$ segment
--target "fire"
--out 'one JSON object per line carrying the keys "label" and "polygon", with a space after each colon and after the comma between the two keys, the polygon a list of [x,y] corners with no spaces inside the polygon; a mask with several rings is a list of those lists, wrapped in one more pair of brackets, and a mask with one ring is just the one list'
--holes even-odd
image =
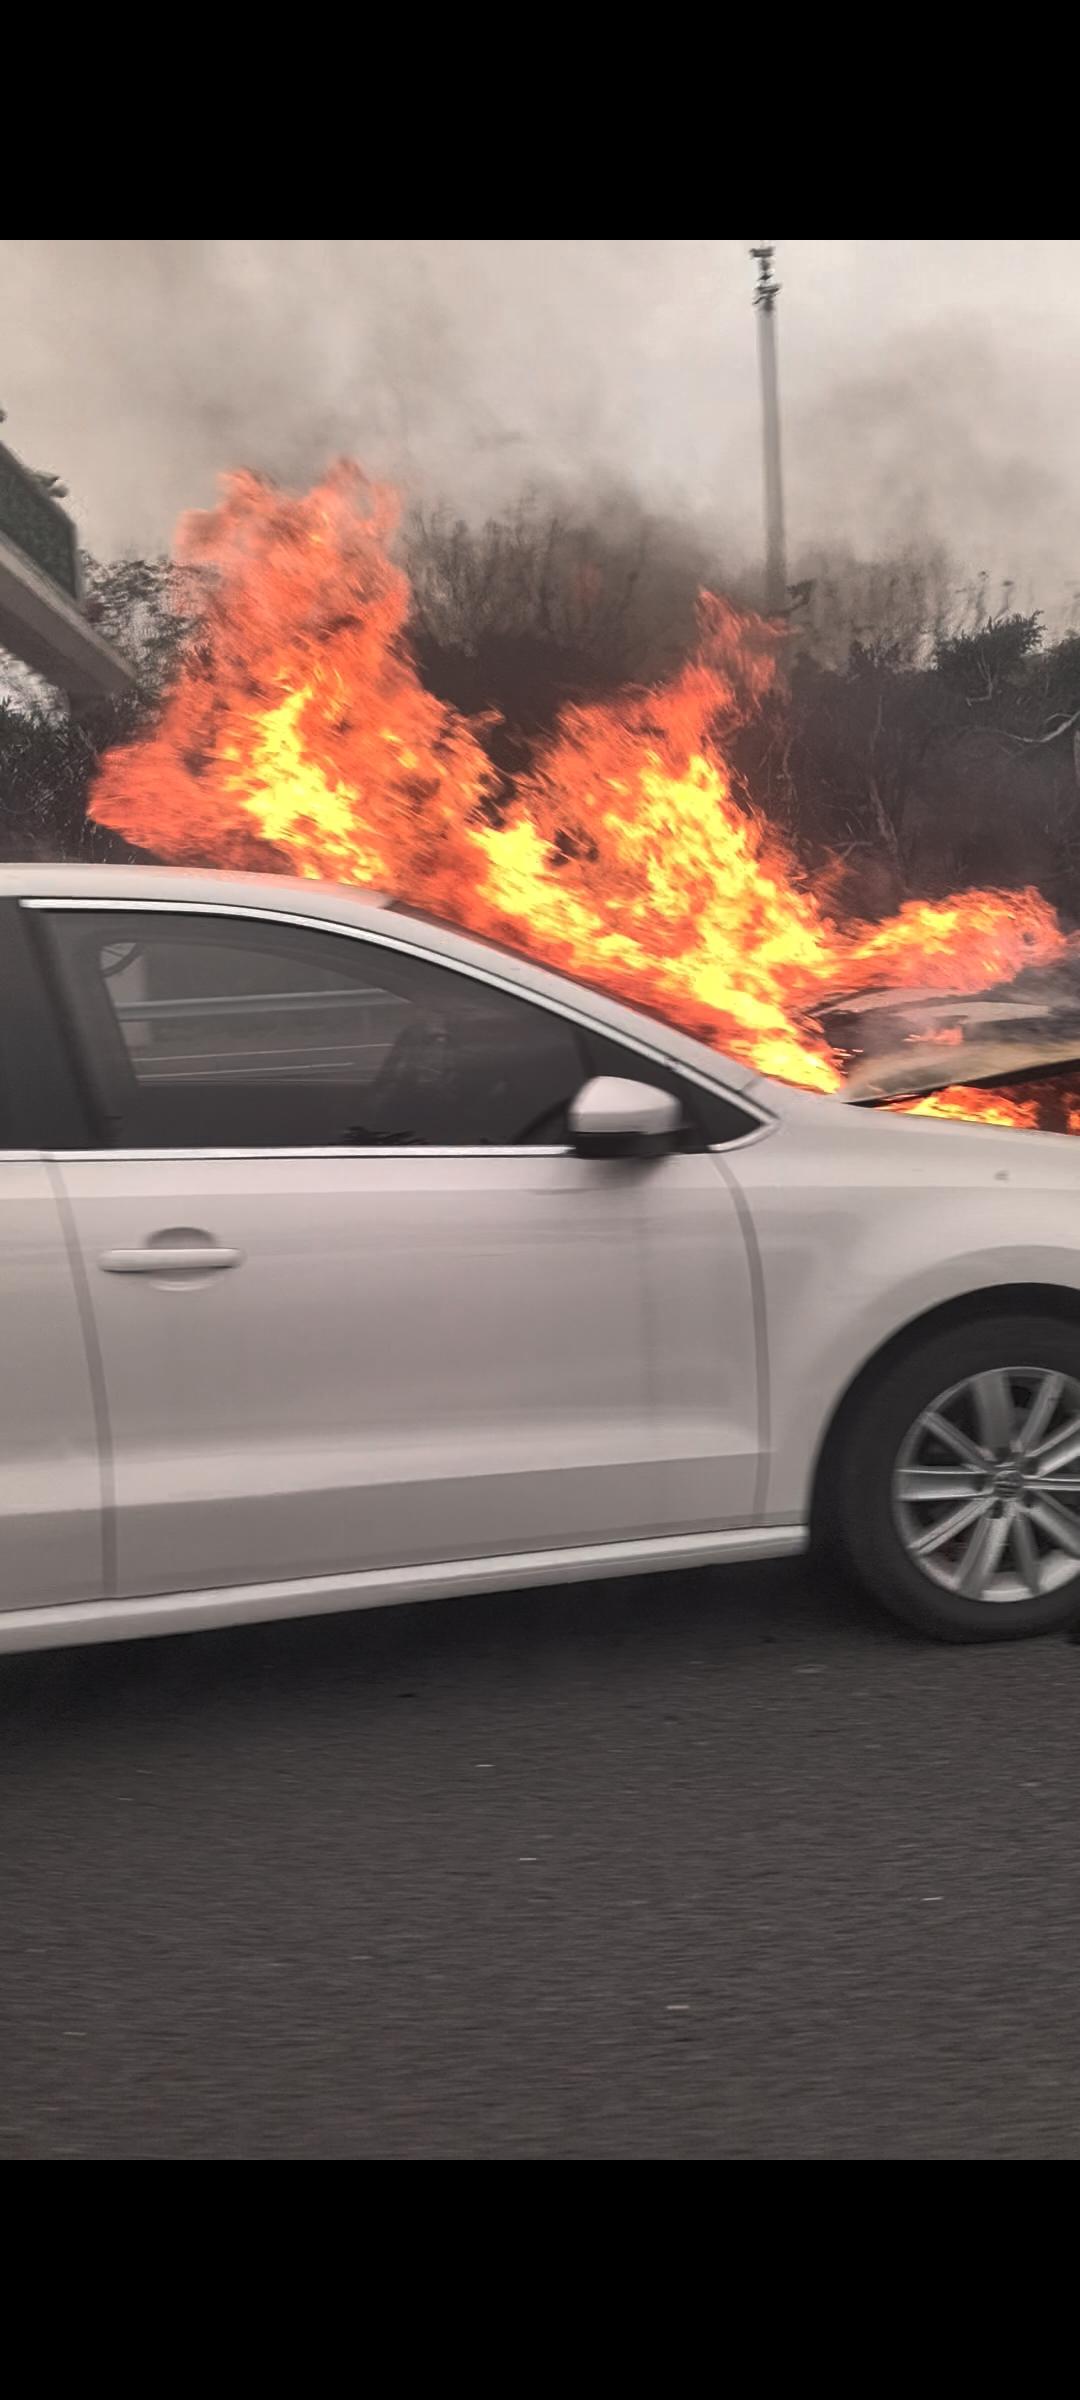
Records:
{"label": "fire", "polygon": [[286,495],[248,473],[229,477],[219,509],[184,520],[177,545],[181,562],[202,572],[191,580],[198,623],[161,717],[151,736],[106,756],[93,802],[97,817],[163,859],[377,884],[388,881],[415,896],[465,888],[475,872],[471,825],[496,779],[474,731],[421,686],[403,638],[410,600],[408,581],[389,553],[397,515],[393,498],[347,466],[303,497]]}
{"label": "fire", "polygon": [[894,1104],[896,1112],[984,1122],[993,1125],[1017,1129],[1034,1128],[1038,1123],[1038,1105],[1036,1101],[1012,1102],[1001,1093],[973,1087],[956,1086],[947,1088],[914,1102]]}
{"label": "fire", "polygon": [[856,934],[850,963],[863,971],[867,983],[881,980],[944,990],[975,990],[1010,980],[1026,965],[1046,962],[1065,947],[1065,938],[1049,905],[1033,890],[1017,893],[970,889],[940,902],[907,901],[894,918]]}
{"label": "fire", "polygon": [[525,939],[546,959],[638,1002],[769,1073],[829,1091],[841,1082],[839,1063],[800,1020],[799,1010],[836,975],[835,937],[786,846],[762,819],[737,803],[719,740],[770,686],[774,670],[764,629],[711,600],[704,615],[702,651],[666,688],[599,706],[570,709],[503,824],[480,834],[486,867],[476,896],[487,921]]}
{"label": "fire", "polygon": [[[776,679],[776,631],[707,594],[702,598],[700,651],[664,687],[565,712],[554,738],[507,801],[482,744],[483,725],[467,723],[422,687],[407,644],[409,585],[392,552],[397,503],[347,462],[304,496],[290,495],[247,473],[227,477],[219,507],[183,521],[178,554],[196,572],[197,628],[152,733],[104,759],[94,797],[94,816],[162,859],[285,871],[388,889],[475,932],[502,938],[665,1018],[766,1073],[827,1092],[840,1087],[843,1065],[812,1025],[815,999],[881,984],[982,989],[1058,952],[1065,937],[1038,893],[965,892],[942,902],[911,901],[882,925],[839,925],[784,839],[738,792],[728,758],[732,733],[764,702]],[[921,1112],[1026,1124],[1034,1120],[1008,1102],[960,1089],[918,1104]]]}

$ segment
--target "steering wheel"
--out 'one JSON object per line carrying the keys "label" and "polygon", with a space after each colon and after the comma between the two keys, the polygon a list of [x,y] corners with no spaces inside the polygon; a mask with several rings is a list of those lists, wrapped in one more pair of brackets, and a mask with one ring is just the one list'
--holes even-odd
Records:
{"label": "steering wheel", "polygon": [[400,1096],[402,1081],[411,1068],[415,1054],[432,1041],[437,1042],[446,1038],[445,1019],[426,1015],[411,1018],[396,1037],[365,1094],[366,1103],[376,1109]]}
{"label": "steering wheel", "polygon": [[[445,1019],[435,1014],[414,1017],[399,1033],[364,1096],[365,1113],[376,1121],[385,1112],[407,1115],[416,1095],[414,1080],[418,1061],[422,1078],[424,1053],[429,1044],[446,1044],[444,1069],[439,1079],[452,1111],[460,1071]],[[545,1127],[564,1119],[568,1101],[561,1100],[545,1106],[513,1137],[515,1146],[523,1146],[536,1141]],[[497,1090],[498,1079],[489,1066],[491,1104],[500,1112],[505,1104],[505,1093]],[[392,1138],[386,1135],[370,1137],[384,1141]],[[479,1086],[473,1099],[479,1098]]]}

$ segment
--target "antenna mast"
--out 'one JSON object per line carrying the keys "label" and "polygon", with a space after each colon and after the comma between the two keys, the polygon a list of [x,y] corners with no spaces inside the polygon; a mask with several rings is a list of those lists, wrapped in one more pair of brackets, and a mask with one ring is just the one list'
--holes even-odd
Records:
{"label": "antenna mast", "polygon": [[772,242],[753,245],[749,254],[757,261],[758,275],[753,300],[758,319],[758,339],[762,402],[766,552],[765,577],[765,604],[768,615],[782,614],[788,600],[785,547],[776,336],[776,302],[781,287],[773,272],[775,246]]}

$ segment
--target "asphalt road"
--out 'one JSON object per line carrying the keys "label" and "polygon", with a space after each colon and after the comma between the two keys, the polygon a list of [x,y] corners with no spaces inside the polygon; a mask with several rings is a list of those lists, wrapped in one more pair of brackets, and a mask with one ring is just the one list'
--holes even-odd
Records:
{"label": "asphalt road", "polygon": [[189,1639],[0,1661],[0,2153],[6,2157],[313,2156],[1080,2156],[1080,1762],[1080,1650],[1057,1641],[973,1652],[919,1647],[801,1567],[787,1565],[467,1602]]}

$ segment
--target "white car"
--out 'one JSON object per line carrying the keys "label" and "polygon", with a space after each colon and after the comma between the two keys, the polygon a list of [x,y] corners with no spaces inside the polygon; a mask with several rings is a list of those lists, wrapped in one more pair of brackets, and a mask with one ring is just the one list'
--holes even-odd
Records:
{"label": "white car", "polygon": [[952,1639],[1007,1637],[1058,1628],[1080,1602],[1080,1144],[1063,1138],[883,1114],[784,1088],[592,990],[368,896],[324,884],[126,867],[0,869],[0,1057],[3,1367],[0,1389],[0,1646],[11,1650],[798,1552],[818,1525],[832,1530],[878,1599],[927,1632]]}

